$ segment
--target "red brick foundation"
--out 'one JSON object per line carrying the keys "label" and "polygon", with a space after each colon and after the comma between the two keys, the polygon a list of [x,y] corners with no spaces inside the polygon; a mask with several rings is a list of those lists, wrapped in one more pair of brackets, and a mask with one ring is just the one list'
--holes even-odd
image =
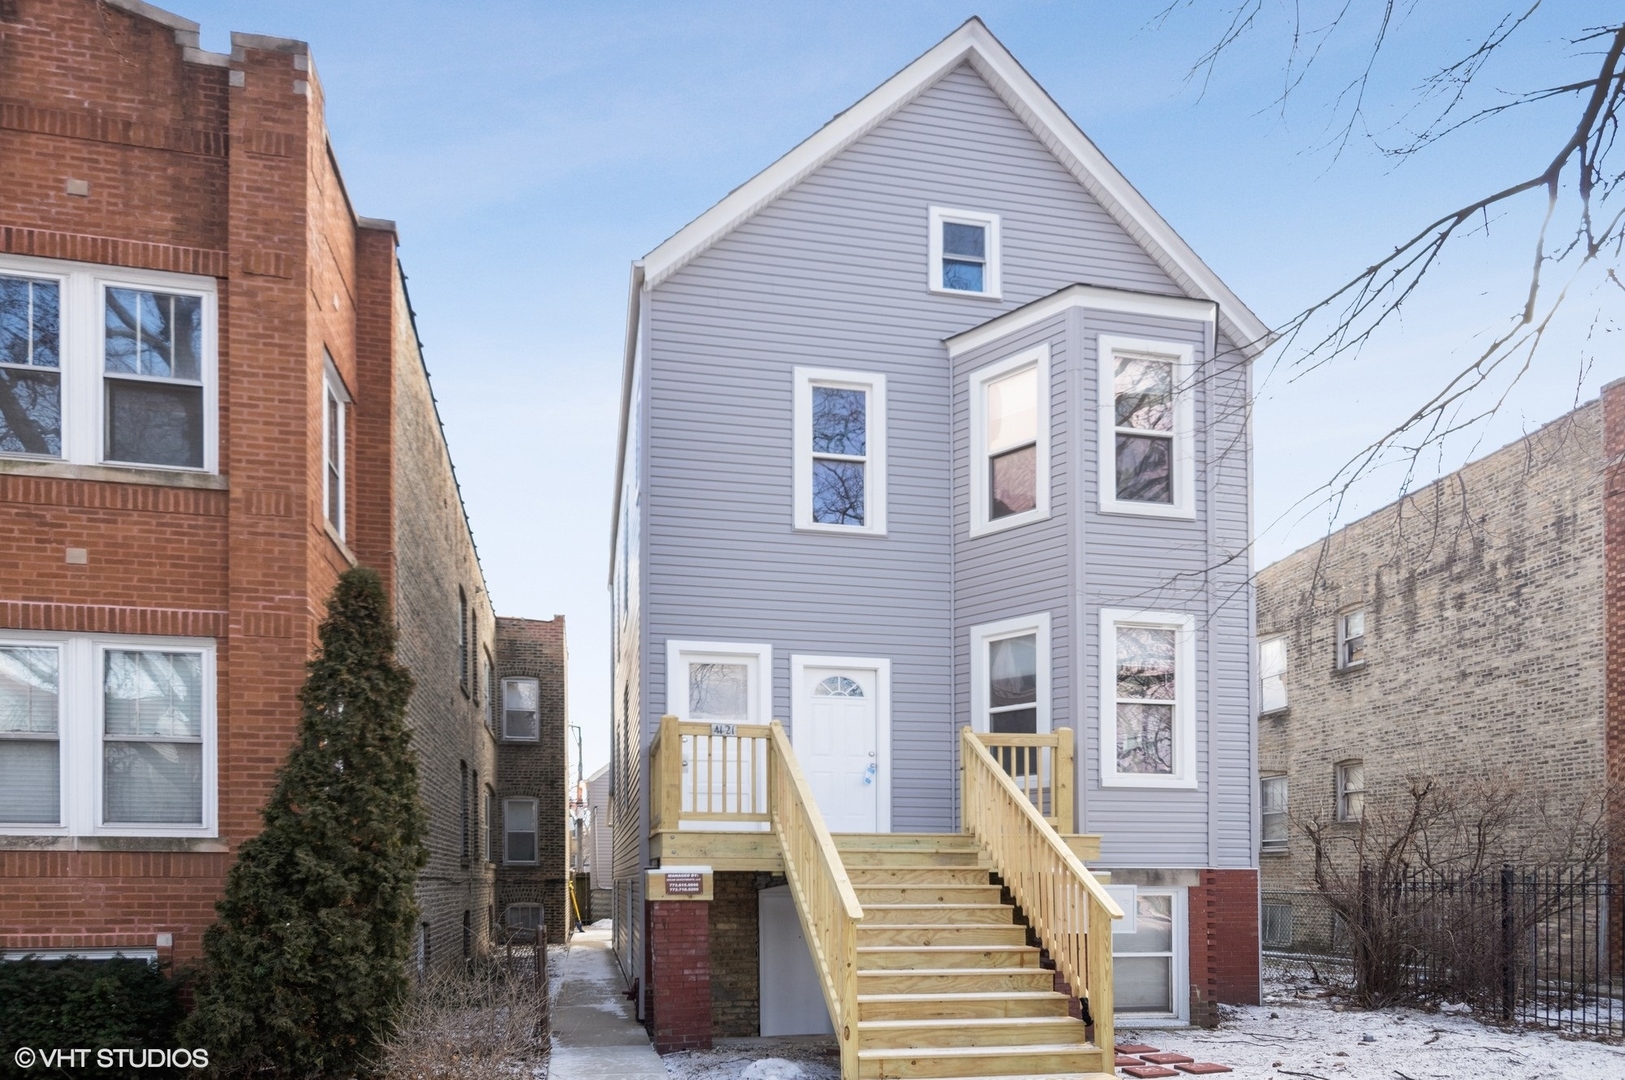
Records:
{"label": "red brick foundation", "polygon": [[1260,1003],[1259,883],[1257,870],[1207,870],[1201,871],[1201,885],[1188,891],[1189,904],[1191,1024],[1201,1026],[1217,1026],[1219,1004],[1256,1004]]}
{"label": "red brick foundation", "polygon": [[712,1045],[711,963],[710,951],[710,903],[705,901],[678,900],[646,902],[646,1021],[655,1050],[661,1054],[682,1050],[709,1049]]}

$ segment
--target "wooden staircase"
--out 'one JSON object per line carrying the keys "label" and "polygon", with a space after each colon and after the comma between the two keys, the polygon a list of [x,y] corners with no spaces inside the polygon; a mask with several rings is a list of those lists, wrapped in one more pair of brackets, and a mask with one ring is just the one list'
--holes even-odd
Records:
{"label": "wooden staircase", "polygon": [[1040,949],[1029,944],[1028,928],[1016,922],[1016,908],[1003,901],[975,837],[962,834],[846,834],[832,838],[864,913],[857,927],[857,1065],[859,1078],[1037,1078],[1072,1080],[1113,1075],[1106,1053],[1090,1042],[1083,1022],[1069,1015],[1069,997],[1054,990],[1054,972],[1040,965]]}

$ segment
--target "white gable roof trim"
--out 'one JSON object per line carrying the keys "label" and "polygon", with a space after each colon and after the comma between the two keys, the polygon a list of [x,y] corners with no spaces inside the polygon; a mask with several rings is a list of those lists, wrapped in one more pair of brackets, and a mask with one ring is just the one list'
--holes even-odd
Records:
{"label": "white gable roof trim", "polygon": [[654,288],[756,213],[962,64],[968,62],[1113,218],[1133,237],[1188,296],[1219,303],[1221,327],[1249,359],[1260,354],[1272,341],[1271,329],[1244,305],[1099,150],[978,18],[971,18],[941,42],[650,252],[644,259],[646,288]]}
{"label": "white gable roof trim", "polygon": [[957,358],[1029,328],[1075,307],[1119,313],[1177,319],[1213,324],[1218,308],[1216,301],[1090,285],[1079,283],[1065,288],[944,339],[950,358]]}

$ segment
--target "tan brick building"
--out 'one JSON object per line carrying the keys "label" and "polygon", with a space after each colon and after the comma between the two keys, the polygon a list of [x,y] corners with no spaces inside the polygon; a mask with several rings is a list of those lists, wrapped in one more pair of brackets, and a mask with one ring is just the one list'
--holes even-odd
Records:
{"label": "tan brick building", "polygon": [[[1263,813],[1261,858],[1265,947],[1308,946],[1328,929],[1287,910],[1294,891],[1312,888],[1313,851],[1300,826],[1316,819],[1353,836],[1358,822],[1397,804],[1411,775],[1435,775],[1459,786],[1484,781],[1564,812],[1603,794],[1610,751],[1618,755],[1618,692],[1609,740],[1605,671],[1604,401],[1592,401],[1523,438],[1281,560],[1258,574],[1259,744]],[[1547,842],[1533,821],[1514,823],[1506,837],[1513,848]],[[1604,391],[1612,413],[1625,414],[1625,382]],[[1618,529],[1611,561],[1619,562]]]}
{"label": "tan brick building", "polygon": [[421,356],[390,222],[360,217],[349,201],[326,134],[321,83],[304,42],[234,33],[229,56],[199,50],[197,24],[134,0],[5,0],[0,5],[0,952],[115,950],[194,959],[235,849],[261,827],[259,812],[299,722],[296,697],[328,592],[345,568],[374,566],[393,594],[402,658],[417,682],[410,708],[430,821],[430,862],[421,879],[421,960],[446,962],[487,942],[495,909],[495,867],[476,853],[489,810],[479,795],[496,774],[495,622]]}

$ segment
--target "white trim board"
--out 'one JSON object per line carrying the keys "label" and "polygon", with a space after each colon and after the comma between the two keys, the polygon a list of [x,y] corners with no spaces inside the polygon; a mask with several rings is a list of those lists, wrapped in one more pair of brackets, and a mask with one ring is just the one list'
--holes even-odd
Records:
{"label": "white trim board", "polygon": [[798,758],[802,756],[800,734],[804,729],[798,714],[806,688],[806,671],[810,668],[841,668],[874,671],[876,684],[876,831],[882,833],[891,832],[891,776],[892,770],[891,737],[891,660],[884,658],[869,658],[792,654],[790,658],[791,698],[791,739]]}
{"label": "white trim board", "polygon": [[979,349],[1075,308],[1194,321],[1212,324],[1216,316],[1216,305],[1213,301],[1155,294],[1109,287],[1075,284],[1010,311],[970,329],[943,339],[951,360]]}
{"label": "white trim board", "polygon": [[988,645],[993,641],[1031,633],[1035,635],[1036,667],[1036,732],[1042,734],[1052,732],[1051,659],[1051,615],[1047,610],[1034,613],[972,626],[969,630],[971,723],[974,731],[983,732],[989,731]]}
{"label": "white trim board", "polygon": [[744,662],[749,670],[750,685],[748,690],[750,714],[745,722],[767,724],[771,718],[772,682],[772,646],[767,644],[668,639],[666,646],[666,713],[684,720],[688,719],[688,685],[685,658],[705,658],[716,661]]}
{"label": "white trim board", "polygon": [[642,261],[650,288],[656,286],[962,64],[968,62],[1057,159],[1189,296],[1218,302],[1224,329],[1249,358],[1260,354],[1271,341],[1271,330],[1249,310],[1111,163],[978,18],[972,17],[946,38],[651,251]]}

